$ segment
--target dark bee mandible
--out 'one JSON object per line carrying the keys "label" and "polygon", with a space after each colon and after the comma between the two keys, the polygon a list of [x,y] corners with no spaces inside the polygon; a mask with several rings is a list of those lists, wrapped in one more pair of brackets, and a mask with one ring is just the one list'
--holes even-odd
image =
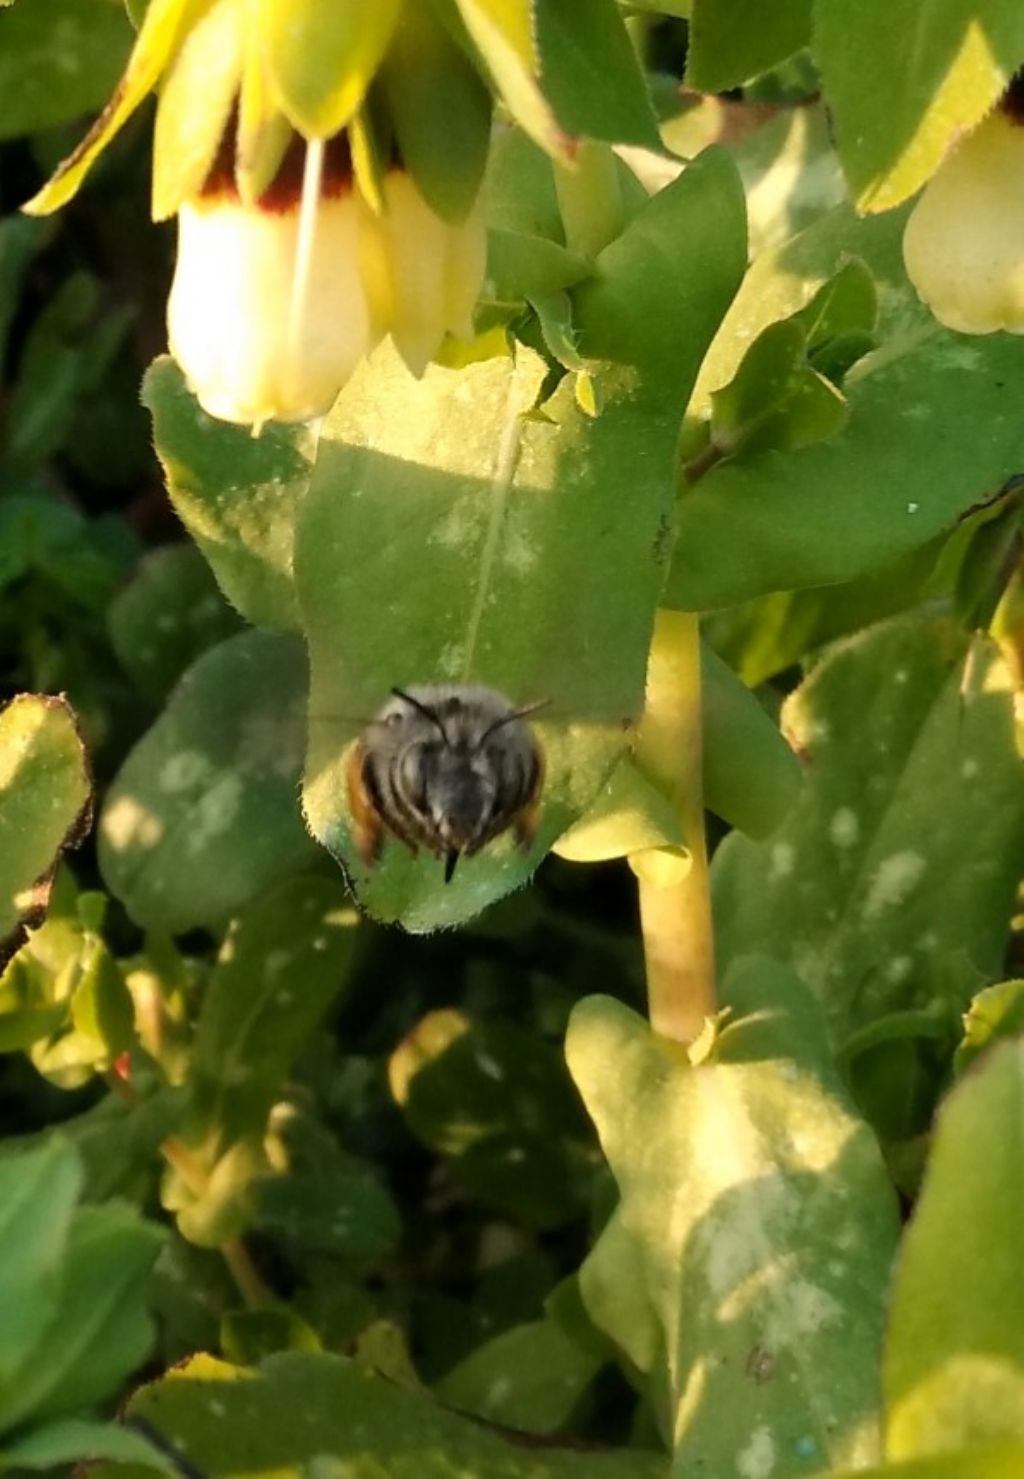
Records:
{"label": "dark bee mandible", "polygon": [[415,853],[420,845],[445,861],[445,882],[450,880],[460,856],[473,856],[489,841],[511,827],[522,850],[529,847],[534,834],[543,780],[543,752],[524,717],[542,705],[515,708],[500,692],[483,686],[455,684],[398,688],[362,733],[349,759],[348,782],[355,842],[365,864],[372,865],[378,858],[384,832],[391,833]]}

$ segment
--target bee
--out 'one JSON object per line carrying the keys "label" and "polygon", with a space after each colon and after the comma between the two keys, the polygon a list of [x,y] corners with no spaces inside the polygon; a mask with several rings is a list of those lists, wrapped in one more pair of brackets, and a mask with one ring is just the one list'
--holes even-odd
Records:
{"label": "bee", "polygon": [[445,861],[444,882],[450,882],[460,857],[471,857],[494,838],[511,827],[521,851],[529,848],[535,832],[544,775],[543,753],[525,718],[543,705],[539,703],[517,708],[497,690],[477,685],[451,684],[394,688],[390,698],[368,724],[351,752],[346,775],[356,848],[367,867],[377,863],[385,832],[392,834],[415,854],[420,846]]}

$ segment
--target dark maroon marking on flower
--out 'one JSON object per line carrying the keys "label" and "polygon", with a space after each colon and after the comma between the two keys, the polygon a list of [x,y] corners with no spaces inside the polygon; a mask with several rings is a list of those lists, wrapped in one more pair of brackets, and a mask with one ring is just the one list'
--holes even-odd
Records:
{"label": "dark maroon marking on flower", "polygon": [[1006,92],[1000,101],[1000,109],[1015,125],[1024,126],[1024,69],[1020,69],[1012,78]]}
{"label": "dark maroon marking on flower", "polygon": [[[273,214],[284,214],[297,209],[301,198],[307,146],[304,138],[297,133],[292,136],[274,179],[259,199],[259,208]],[[237,202],[240,198],[236,180],[237,104],[223,132],[216,156],[200,192],[201,198]],[[350,193],[353,182],[353,170],[347,134],[339,133],[325,143],[320,193],[322,198],[340,198]]]}

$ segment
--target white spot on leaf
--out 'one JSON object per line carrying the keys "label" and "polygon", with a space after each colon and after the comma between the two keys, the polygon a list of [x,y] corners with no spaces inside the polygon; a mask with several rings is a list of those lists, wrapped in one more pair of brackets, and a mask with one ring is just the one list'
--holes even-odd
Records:
{"label": "white spot on leaf", "polygon": [[829,828],[831,840],[837,848],[851,848],[857,843],[860,833],[860,827],[859,820],[855,812],[849,807],[840,807],[833,816]]}
{"label": "white spot on leaf", "polygon": [[775,1446],[768,1426],[761,1426],[753,1434],[749,1442],[737,1456],[737,1473],[744,1479],[768,1479],[775,1469],[776,1459]]}
{"label": "white spot on leaf", "polygon": [[873,874],[863,912],[865,920],[875,919],[888,909],[897,907],[905,903],[919,882],[926,868],[926,859],[919,854],[908,850],[892,854],[879,865]]}

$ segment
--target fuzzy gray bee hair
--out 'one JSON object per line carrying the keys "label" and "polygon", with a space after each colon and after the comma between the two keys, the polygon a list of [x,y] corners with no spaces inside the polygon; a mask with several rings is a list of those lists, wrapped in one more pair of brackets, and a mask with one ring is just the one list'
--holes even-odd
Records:
{"label": "fuzzy gray bee hair", "polygon": [[542,704],[517,708],[499,691],[478,685],[438,684],[392,690],[392,696],[367,725],[348,760],[348,786],[354,838],[363,861],[370,867],[378,860],[385,832],[392,834],[415,854],[420,846],[445,860],[445,881],[450,881],[460,856],[471,857],[496,836],[512,827],[519,847],[527,850],[534,836],[544,773],[543,753],[525,718]]}

